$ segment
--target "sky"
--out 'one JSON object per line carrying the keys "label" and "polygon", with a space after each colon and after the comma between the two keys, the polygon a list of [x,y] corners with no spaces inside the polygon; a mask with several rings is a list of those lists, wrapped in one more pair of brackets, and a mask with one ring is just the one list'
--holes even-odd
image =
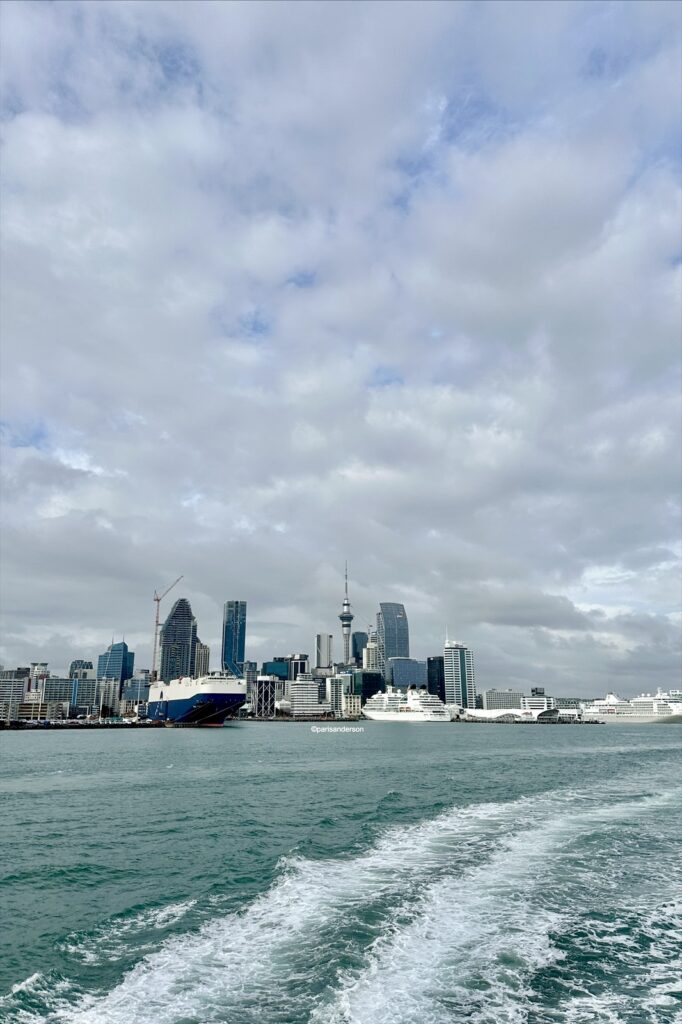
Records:
{"label": "sky", "polygon": [[563,695],[631,694],[680,684],[680,391],[682,224],[680,188],[682,6],[668,2],[338,3],[5,2],[0,9],[2,161],[1,258],[2,618],[0,660],[6,667],[46,660],[55,674],[125,636],[140,668],[151,665],[155,592],[184,577],[162,604],[162,619],[176,597],[188,597],[217,668],[223,601],[248,601],[247,658],[314,650],[314,633],[333,632],[338,658],[345,560],[356,629],[365,629],[383,600],[406,604],[413,657],[440,654],[446,633],[473,648],[478,688],[537,685]]}

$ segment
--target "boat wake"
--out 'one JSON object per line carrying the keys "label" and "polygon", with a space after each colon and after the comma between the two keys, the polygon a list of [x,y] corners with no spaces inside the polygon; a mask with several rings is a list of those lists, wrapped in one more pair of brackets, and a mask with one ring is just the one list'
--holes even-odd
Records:
{"label": "boat wake", "polygon": [[[240,911],[221,915],[184,934],[163,938],[108,992],[79,992],[63,979],[57,987],[38,974],[15,988],[0,1009],[10,1024],[218,1024],[451,1024],[465,1020],[470,1024],[581,1024],[599,1020],[667,1024],[676,1010],[674,924],[680,922],[674,888],[676,839],[666,825],[674,821],[679,794],[626,791],[622,782],[607,794],[573,791],[453,809],[423,824],[388,828],[367,851],[335,859],[284,858],[277,882]],[[183,920],[191,905],[181,904],[121,923],[98,937],[70,937],[69,955],[81,960],[106,952],[117,957],[144,930]],[[642,854],[642,842],[647,841],[660,869],[654,880]]]}

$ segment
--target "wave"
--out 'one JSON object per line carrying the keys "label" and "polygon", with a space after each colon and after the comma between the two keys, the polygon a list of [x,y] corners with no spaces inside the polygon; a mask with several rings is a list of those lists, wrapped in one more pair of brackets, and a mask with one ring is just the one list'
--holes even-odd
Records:
{"label": "wave", "polygon": [[[145,912],[127,921],[112,922],[100,938],[120,955],[132,938],[158,926],[161,945],[149,953],[106,994],[75,995],[67,1004],[63,995],[46,1006],[47,1015],[21,1018],[67,1024],[168,1024],[215,1021],[243,1024],[308,1021],[318,1024],[434,1024],[466,1020],[472,1024],[529,1022],[536,997],[532,980],[541,972],[557,968],[569,955],[557,940],[572,927],[572,908],[561,906],[562,874],[573,866],[565,859],[576,844],[617,827],[620,822],[658,814],[674,798],[674,794],[626,793],[622,782],[605,793],[572,791],[452,809],[422,824],[387,828],[366,851],[332,859],[283,858],[277,882],[243,909],[215,918],[192,932],[163,939],[164,913],[177,922],[194,909],[189,903]],[[75,939],[74,957],[97,954],[95,936]],[[535,1020],[570,1020],[563,1014]]]}

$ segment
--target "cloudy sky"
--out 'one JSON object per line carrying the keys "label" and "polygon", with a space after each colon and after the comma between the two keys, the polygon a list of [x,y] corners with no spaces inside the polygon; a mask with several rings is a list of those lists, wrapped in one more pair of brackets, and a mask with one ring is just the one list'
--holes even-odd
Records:
{"label": "cloudy sky", "polygon": [[184,574],[172,597],[189,597],[216,666],[223,600],[248,600],[248,657],[311,649],[314,632],[337,631],[346,557],[356,628],[364,628],[382,599],[406,603],[414,656],[439,653],[446,627],[475,650],[478,686],[543,685],[561,694],[631,693],[677,682],[680,668],[680,188],[681,8],[675,3],[38,3],[2,4],[2,542],[2,664],[47,660],[55,673],[125,634],[143,668],[151,661],[153,593]]}

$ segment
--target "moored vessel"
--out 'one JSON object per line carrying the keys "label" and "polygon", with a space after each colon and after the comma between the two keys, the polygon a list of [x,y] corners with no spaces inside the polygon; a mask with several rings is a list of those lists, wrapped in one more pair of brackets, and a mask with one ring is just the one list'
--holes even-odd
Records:
{"label": "moored vessel", "polygon": [[227,718],[234,718],[246,699],[246,679],[221,672],[213,672],[199,678],[182,677],[168,682],[158,681],[151,684],[148,698],[147,717],[149,721],[163,723],[168,725],[221,726]]}
{"label": "moored vessel", "polygon": [[664,691],[659,688],[655,694],[643,694],[630,699],[622,698],[612,692],[607,693],[606,697],[582,704],[583,720],[597,720],[611,724],[682,724],[682,691],[678,690]]}
{"label": "moored vessel", "polygon": [[363,717],[373,721],[422,723],[431,722],[451,722],[450,712],[436,695],[429,693],[425,687],[418,689],[413,686],[405,690],[388,686],[385,693],[381,691],[368,699],[362,710]]}

